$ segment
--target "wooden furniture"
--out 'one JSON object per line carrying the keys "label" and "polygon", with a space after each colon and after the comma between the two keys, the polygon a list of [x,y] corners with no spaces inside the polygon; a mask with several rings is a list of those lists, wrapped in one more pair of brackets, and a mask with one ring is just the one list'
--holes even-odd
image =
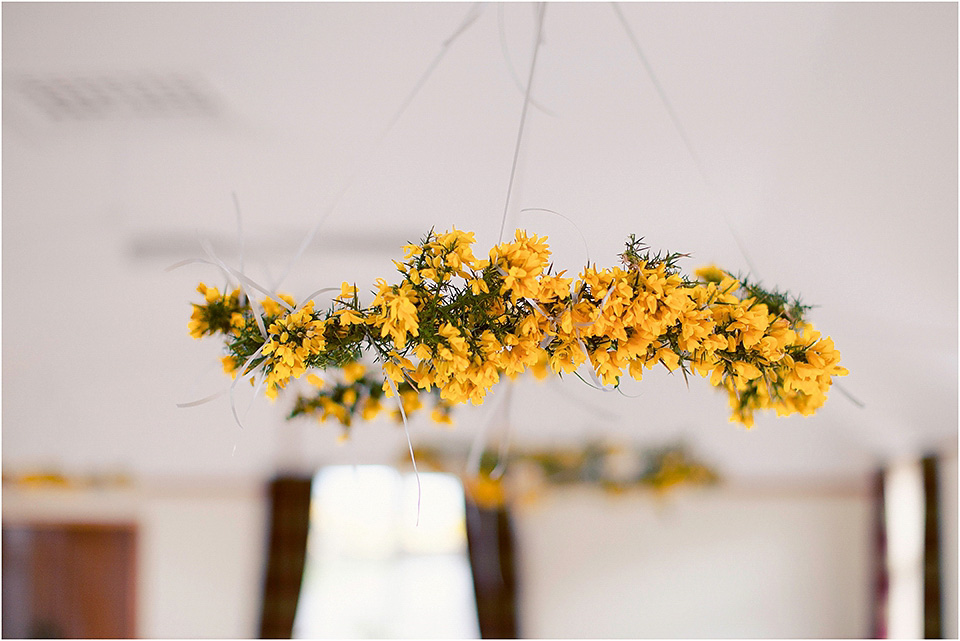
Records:
{"label": "wooden furniture", "polygon": [[136,636],[135,596],[137,529],[133,524],[91,524],[45,522],[5,524],[2,530],[2,628],[4,638],[132,638]]}

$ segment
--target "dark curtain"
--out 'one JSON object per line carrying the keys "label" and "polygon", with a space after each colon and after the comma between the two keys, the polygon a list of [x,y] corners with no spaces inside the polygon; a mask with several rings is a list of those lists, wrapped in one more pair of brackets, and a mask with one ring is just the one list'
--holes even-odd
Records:
{"label": "dark curtain", "polygon": [[889,587],[889,580],[886,562],[886,556],[887,550],[885,496],[884,487],[885,471],[881,470],[874,475],[873,484],[874,520],[874,552],[873,557],[874,591],[871,638],[883,639],[887,638],[887,611]]}
{"label": "dark curtain", "polygon": [[478,506],[467,497],[466,511],[468,549],[476,597],[479,627],[482,638],[515,639],[518,635],[514,544],[509,514],[506,509],[489,509]]}
{"label": "dark curtain", "polygon": [[[924,457],[921,462],[923,481],[924,521],[923,570],[924,638],[942,638],[941,560],[939,491],[938,482],[938,462],[936,457]],[[875,517],[874,595],[873,627],[872,632],[873,638],[886,638],[888,630],[887,607],[888,603],[889,579],[886,564],[887,542],[885,516],[884,482],[886,470],[876,473],[874,485]]]}
{"label": "dark curtain", "polygon": [[924,638],[942,638],[941,619],[941,607],[940,538],[939,534],[940,522],[938,476],[938,460],[932,456],[922,459],[923,480],[925,503],[924,579]]}
{"label": "dark curtain", "polygon": [[260,638],[291,638],[305,563],[312,478],[280,477],[270,482],[270,525],[268,563],[265,577],[260,629]]}

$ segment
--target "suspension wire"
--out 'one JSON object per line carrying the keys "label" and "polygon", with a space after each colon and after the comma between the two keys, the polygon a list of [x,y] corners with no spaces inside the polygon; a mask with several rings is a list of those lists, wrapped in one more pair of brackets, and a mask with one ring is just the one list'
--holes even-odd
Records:
{"label": "suspension wire", "polygon": [[546,3],[542,1],[539,5],[537,30],[526,88],[519,127],[516,140],[511,170],[507,190],[504,209],[501,223],[498,244],[502,241],[515,177],[528,108],[530,103],[531,93],[538,52],[542,41],[542,30],[546,8]]}
{"label": "suspension wire", "polygon": [[275,283],[273,289],[277,290],[314,239],[321,226],[338,205],[369,160],[379,148],[415,98],[449,50],[454,41],[461,35],[476,21],[483,9],[483,3],[477,2],[472,4],[466,15],[453,33],[442,43],[441,48],[394,114],[371,147],[361,159],[353,172],[341,187],[330,204],[325,209],[309,233],[305,236],[296,253]]}
{"label": "suspension wire", "polygon": [[[504,18],[504,3],[498,3],[498,22],[501,50],[505,64],[517,90],[522,94],[525,90],[521,80],[517,74],[512,61],[506,36],[506,30]],[[535,98],[531,97],[530,101],[531,105],[547,115],[556,117],[556,113],[540,104]]]}
{"label": "suspension wire", "polygon": [[[701,178],[709,190],[715,194],[716,190],[706,170],[699,154],[690,139],[682,123],[658,78],[642,49],[634,31],[627,21],[617,2],[611,2],[612,7],[625,31],[632,46],[647,74],[677,132],[688,152]],[[732,223],[722,207],[720,213],[739,250],[753,275],[759,279],[759,274],[750,258],[745,246],[736,232]]]}
{"label": "suspension wire", "polygon": [[[641,47],[635,33],[627,21],[617,2],[610,3],[661,101],[676,129],[707,188],[716,195],[716,190],[699,156],[679,118]],[[759,273],[749,255],[744,244],[735,230],[725,210],[720,206],[719,210],[741,254],[755,278],[760,279]],[[849,400],[859,408],[864,408],[865,404],[850,393],[838,382],[834,381],[833,385]]]}

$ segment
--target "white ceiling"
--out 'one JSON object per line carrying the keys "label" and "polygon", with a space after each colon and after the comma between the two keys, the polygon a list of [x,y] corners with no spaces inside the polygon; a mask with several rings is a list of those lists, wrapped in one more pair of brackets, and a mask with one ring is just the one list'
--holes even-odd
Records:
{"label": "white ceiling", "polygon": [[[390,131],[386,126],[471,9],[471,4],[188,4],[3,4],[3,470],[43,468],[82,473],[124,470],[147,475],[261,475],[281,466],[399,456],[405,447],[402,430],[386,423],[355,427],[352,443],[336,447],[337,428],[282,421],[287,405],[257,400],[238,429],[225,398],[197,408],[174,407],[222,388],[217,344],[190,341],[185,328],[197,280],[222,284],[214,269],[194,265],[166,274],[166,265],[200,255],[199,235],[236,262],[235,192],[243,214],[245,268],[252,278],[269,283],[281,273],[313,224],[329,211],[316,240],[282,285],[297,296],[350,279],[363,286],[389,274],[400,245],[433,227],[473,229],[482,253],[497,240],[533,47],[534,4],[483,5],[478,16],[453,42]],[[955,4],[628,4],[620,5],[703,168],[704,178],[610,4],[549,4],[507,224],[550,236],[558,265],[576,271],[586,258],[577,229],[559,217],[519,210],[544,207],[564,214],[584,234],[591,261],[613,265],[627,234],[643,235],[653,247],[693,253],[689,268],[714,261],[734,271],[752,268],[765,282],[802,293],[819,328],[834,338],[851,373],[841,384],[866,405],[861,410],[837,391],[815,418],[761,419],[751,432],[727,423],[726,400],[705,383],[662,375],[625,385],[633,398],[591,390],[577,380],[519,384],[509,405],[512,442],[542,445],[608,437],[658,445],[681,437],[729,477],[838,480],[859,479],[881,460],[957,443],[957,8]],[[415,420],[415,440],[464,445],[496,412],[488,406],[462,409],[454,432]],[[97,87],[113,97],[110,107],[83,106]],[[136,111],[149,92],[161,113]],[[178,79],[168,96],[156,92]]]}

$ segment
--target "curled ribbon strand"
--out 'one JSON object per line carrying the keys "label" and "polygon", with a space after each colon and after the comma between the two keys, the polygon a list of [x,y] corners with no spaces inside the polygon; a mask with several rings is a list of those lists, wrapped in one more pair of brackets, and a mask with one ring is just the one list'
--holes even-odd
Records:
{"label": "curled ribbon strand", "polygon": [[385,369],[383,369],[384,378],[389,384],[398,405],[402,420],[411,460],[417,483],[418,492],[416,525],[418,526],[420,517],[422,493],[422,488],[420,476],[417,467],[406,415],[400,395],[397,387],[393,380],[387,374]]}

